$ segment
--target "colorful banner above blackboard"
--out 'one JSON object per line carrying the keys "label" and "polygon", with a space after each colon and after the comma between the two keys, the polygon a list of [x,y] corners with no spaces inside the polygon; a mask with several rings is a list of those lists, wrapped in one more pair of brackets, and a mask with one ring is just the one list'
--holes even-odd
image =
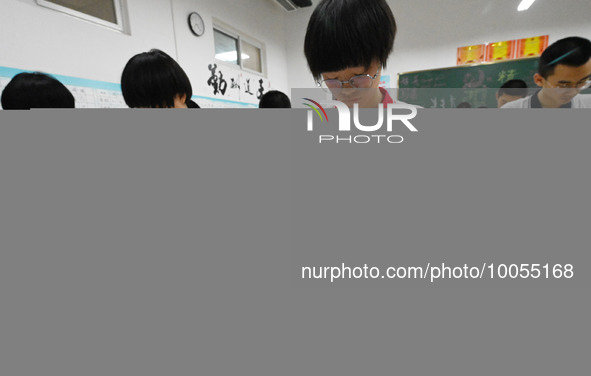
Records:
{"label": "colorful banner above blackboard", "polygon": [[538,57],[548,45],[549,35],[512,40],[502,41],[492,43],[475,45],[471,46],[458,47],[457,54],[456,65],[465,65],[476,64],[484,62],[494,62],[531,57]]}

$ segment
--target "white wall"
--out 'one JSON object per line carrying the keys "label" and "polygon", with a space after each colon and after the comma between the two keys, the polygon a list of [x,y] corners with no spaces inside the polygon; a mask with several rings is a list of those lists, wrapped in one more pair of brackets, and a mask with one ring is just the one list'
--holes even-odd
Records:
{"label": "white wall", "polygon": [[309,19],[315,7],[319,0],[313,0],[313,6],[308,8],[301,9],[286,19],[285,25],[286,31],[286,36],[285,40],[287,51],[287,59],[288,63],[287,70],[289,73],[289,84],[290,88],[307,88],[314,87],[314,81],[308,68],[304,53],[304,41],[306,29]]}
{"label": "white wall", "polygon": [[146,50],[154,46],[159,46],[168,53],[175,53],[170,4],[168,0],[127,0],[130,16],[131,35],[127,35],[53,10],[38,6],[34,0],[1,0],[0,23],[2,37],[0,41],[0,65],[29,70],[39,70],[59,74],[111,82],[119,82],[122,69],[129,58],[135,53]]}
{"label": "white wall", "polygon": [[[194,95],[212,96],[206,81],[210,74],[206,66],[213,61],[214,54],[213,35],[211,28],[214,17],[249,35],[264,44],[267,50],[267,74],[265,79],[275,88],[288,92],[287,63],[284,36],[284,19],[288,14],[271,0],[126,0],[131,34],[122,33],[37,5],[35,0],[0,0],[0,66],[43,71],[61,75],[118,83],[123,67],[132,55],[154,48],[161,49],[177,59],[189,76],[194,87]],[[187,15],[193,11],[200,12],[208,28],[202,37],[196,37],[188,30]]]}
{"label": "white wall", "polygon": [[[196,92],[208,96],[213,95],[213,88],[207,85],[207,81],[211,74],[208,68],[209,64],[216,63],[223,72],[225,79],[229,82],[233,72],[238,72],[235,66],[214,61],[214,42],[212,30],[214,19],[219,21],[251,38],[264,44],[266,52],[266,72],[265,87],[267,91],[267,79],[273,89],[289,92],[288,79],[286,69],[287,64],[284,37],[284,19],[288,14],[271,0],[214,0],[206,1],[184,0],[175,0],[173,9],[175,29],[178,51],[178,60],[189,76]],[[193,11],[197,11],[202,17],[206,25],[206,33],[201,37],[194,36],[190,31],[187,25],[187,15]],[[252,91],[256,93],[259,83],[253,81],[257,75],[245,74],[252,78]],[[251,101],[259,102],[254,96]]]}
{"label": "white wall", "polygon": [[[214,17],[262,42],[267,50],[267,80],[272,88],[288,92],[291,87],[311,87],[313,83],[303,53],[303,43],[307,22],[314,8],[307,8],[287,13],[271,0],[127,0],[131,35],[120,33],[37,5],[34,0],[0,0],[0,66],[5,66],[111,82],[119,82],[122,68],[132,55],[153,48],[159,48],[175,57],[187,72],[193,84],[196,95],[211,96],[211,88],[205,83],[210,74],[206,66],[213,61],[214,49],[211,28]],[[399,28],[395,49],[385,73],[392,75],[392,85],[396,84],[396,75],[401,72],[437,68],[455,65],[456,48],[460,46],[549,34],[551,43],[565,36],[576,35],[591,37],[591,5],[588,0],[537,0],[529,11],[516,12],[518,0],[449,0],[445,1],[425,0],[388,0],[395,14]],[[191,11],[198,11],[205,20],[207,31],[202,37],[195,37],[189,31],[186,18]]]}
{"label": "white wall", "polygon": [[[398,31],[393,54],[384,73],[392,76],[391,84],[396,87],[398,73],[420,70],[455,66],[456,52],[458,47],[462,46],[523,38],[541,35],[550,35],[549,43],[568,36],[579,36],[591,38],[591,4],[589,0],[537,0],[528,11],[520,12],[516,10],[519,0],[448,0],[444,1],[428,0],[388,0],[398,24]],[[303,43],[306,26],[312,10],[307,10],[288,20],[287,25],[288,69],[290,73],[290,86],[295,87],[310,87],[314,84],[303,56]],[[314,0],[315,5],[320,0]]]}

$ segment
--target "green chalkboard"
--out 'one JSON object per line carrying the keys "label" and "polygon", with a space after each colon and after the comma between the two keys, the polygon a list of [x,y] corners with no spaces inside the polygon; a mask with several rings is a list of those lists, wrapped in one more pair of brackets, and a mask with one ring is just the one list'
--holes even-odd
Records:
{"label": "green chalkboard", "polygon": [[530,88],[537,88],[532,78],[537,71],[538,57],[499,62],[412,72],[399,74],[398,79],[399,90],[398,95],[399,100],[428,108],[437,107],[453,107],[462,102],[468,102],[474,107],[486,106],[491,107],[496,107],[495,93],[502,84],[511,79],[520,79],[525,81]]}

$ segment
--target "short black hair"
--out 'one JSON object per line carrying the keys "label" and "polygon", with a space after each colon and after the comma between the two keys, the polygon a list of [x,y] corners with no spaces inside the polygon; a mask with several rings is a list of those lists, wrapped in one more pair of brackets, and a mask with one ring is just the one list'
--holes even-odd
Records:
{"label": "short black hair", "polygon": [[350,67],[363,66],[367,69],[376,60],[385,68],[388,57],[392,51],[397,29],[393,13],[385,0],[322,0],[315,9],[309,21],[305,38],[304,50],[308,65],[315,80],[318,80],[323,72],[339,71]]}
{"label": "short black hair", "polygon": [[200,106],[194,101],[190,99],[189,98],[186,102],[187,107],[190,108],[200,108]]}
{"label": "short black hair", "polygon": [[188,101],[192,96],[192,87],[189,78],[177,62],[164,52],[157,49],[153,49],[148,52],[141,53],[134,56],[127,63],[123,71],[121,81],[121,87],[124,99],[127,105],[132,108],[169,108],[174,107],[174,100],[176,96],[186,95]]}
{"label": "short black hair", "polygon": [[462,102],[458,104],[456,108],[472,108],[473,106],[468,102]]}
{"label": "short black hair", "polygon": [[502,85],[498,91],[498,96],[501,96],[505,94],[513,96],[518,96],[523,97],[527,96],[528,92],[528,88],[526,82],[522,80],[518,79],[513,79],[506,82]]}
{"label": "short black hair", "polygon": [[539,60],[538,72],[542,77],[546,78],[553,74],[556,65],[561,64],[573,67],[578,67],[587,63],[591,57],[591,42],[587,39],[579,37],[569,37],[559,40],[552,44],[544,50]]}
{"label": "short black hair", "polygon": [[274,90],[266,93],[261,97],[259,104],[259,108],[291,108],[291,104],[290,100],[287,95],[279,91]]}
{"label": "short black hair", "polygon": [[56,79],[46,74],[39,72],[33,72],[31,73],[22,73],[15,75],[2,92],[1,101],[3,110],[28,110],[32,108],[75,108],[75,99],[71,92],[60,82]]}

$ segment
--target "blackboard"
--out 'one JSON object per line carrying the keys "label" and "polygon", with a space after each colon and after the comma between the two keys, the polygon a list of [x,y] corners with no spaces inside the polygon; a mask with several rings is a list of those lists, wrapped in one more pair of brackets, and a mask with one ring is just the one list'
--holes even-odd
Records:
{"label": "blackboard", "polygon": [[398,99],[405,102],[422,106],[427,108],[438,107],[455,107],[462,102],[468,102],[474,107],[486,106],[491,107],[497,107],[495,93],[502,84],[511,79],[520,79],[525,81],[530,88],[537,88],[533,80],[533,76],[537,72],[538,58],[517,59],[508,61],[437,69],[405,73],[399,74],[398,79],[399,90]]}

